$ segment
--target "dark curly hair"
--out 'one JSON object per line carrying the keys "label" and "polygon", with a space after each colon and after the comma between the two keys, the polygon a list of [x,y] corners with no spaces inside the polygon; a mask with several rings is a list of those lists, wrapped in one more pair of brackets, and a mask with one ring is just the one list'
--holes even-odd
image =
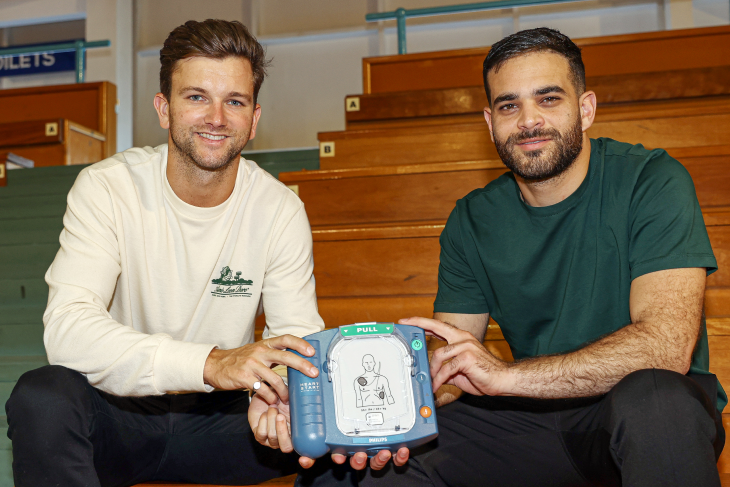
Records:
{"label": "dark curly hair", "polygon": [[264,49],[242,23],[235,21],[228,21],[213,19],[209,19],[202,22],[189,21],[173,30],[165,41],[164,45],[160,52],[160,92],[170,101],[172,77],[178,62],[183,59],[196,56],[218,59],[222,59],[231,56],[238,56],[249,60],[252,68],[254,81],[254,103],[256,103],[259,90],[266,75],[266,69],[269,64]]}
{"label": "dark curly hair", "polygon": [[483,66],[483,80],[488,101],[491,106],[491,95],[486,75],[491,71],[497,72],[506,61],[517,56],[533,52],[551,51],[563,56],[569,63],[573,85],[579,95],[585,92],[586,87],[585,76],[585,68],[582,60],[580,48],[568,37],[556,30],[544,27],[517,32],[501,40],[493,45],[485,59]]}

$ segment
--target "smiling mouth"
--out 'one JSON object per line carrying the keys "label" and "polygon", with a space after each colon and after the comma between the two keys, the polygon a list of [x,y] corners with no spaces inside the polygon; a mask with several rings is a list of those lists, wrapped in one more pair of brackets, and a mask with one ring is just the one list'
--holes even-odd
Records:
{"label": "smiling mouth", "polygon": [[216,135],[205,133],[197,132],[197,136],[198,135],[206,139],[217,141],[223,140],[224,139],[228,137],[229,136],[223,135]]}
{"label": "smiling mouth", "polygon": [[535,145],[540,143],[549,141],[551,139],[535,139],[526,141],[522,142],[519,142],[518,145],[525,146]]}

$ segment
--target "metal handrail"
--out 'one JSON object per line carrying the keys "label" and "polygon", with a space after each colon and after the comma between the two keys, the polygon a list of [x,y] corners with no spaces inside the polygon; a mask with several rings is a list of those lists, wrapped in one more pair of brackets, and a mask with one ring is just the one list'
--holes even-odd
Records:
{"label": "metal handrail", "polygon": [[84,83],[85,73],[85,58],[86,50],[91,48],[108,47],[112,44],[109,40],[91,41],[82,41],[78,41],[25,47],[7,48],[0,48],[0,57],[4,56],[22,54],[31,54],[55,52],[62,52],[75,51],[75,78],[77,83]]}
{"label": "metal handrail", "polygon": [[371,13],[366,15],[366,21],[371,22],[396,19],[397,23],[398,43],[398,54],[406,54],[406,18],[411,17],[422,17],[456,13],[460,13],[516,7],[573,2],[583,0],[496,0],[498,1],[472,3],[447,6],[412,9],[400,8],[391,12],[385,12]]}

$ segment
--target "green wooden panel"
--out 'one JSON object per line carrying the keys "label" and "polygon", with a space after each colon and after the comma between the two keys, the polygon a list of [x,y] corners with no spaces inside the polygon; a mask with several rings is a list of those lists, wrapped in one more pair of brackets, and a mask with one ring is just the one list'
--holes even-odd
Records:
{"label": "green wooden panel", "polygon": [[67,194],[75,182],[76,176],[71,177],[65,177],[51,178],[34,181],[25,181],[21,184],[17,184],[10,186],[0,187],[0,205],[5,200],[26,196],[36,196],[44,194]]}
{"label": "green wooden panel", "polygon": [[0,324],[4,321],[2,314],[2,305],[10,304],[24,306],[45,306],[48,295],[48,287],[42,276],[33,278],[17,279],[0,279]]}
{"label": "green wooden panel", "polygon": [[[12,453],[10,449],[0,449],[0,487],[14,487],[12,472]],[[0,434],[3,434],[3,429],[0,428]],[[6,435],[6,429],[5,432]]]}
{"label": "green wooden panel", "polygon": [[4,220],[0,219],[0,245],[26,244],[29,243],[58,243],[60,233],[63,228],[63,220],[61,216],[54,216],[50,217],[8,219]]}
{"label": "green wooden panel", "polygon": [[0,246],[0,276],[5,279],[39,278],[43,276],[52,262],[60,247],[59,243],[52,244],[1,245]]}
{"label": "green wooden panel", "polygon": [[[11,450],[11,441],[7,437],[7,428],[8,430],[7,417],[3,414],[0,418],[0,451],[5,450]],[[0,454],[0,463],[5,460],[5,457]],[[4,413],[4,409],[1,411]],[[0,466],[0,472],[2,471]]]}
{"label": "green wooden panel", "polygon": [[17,382],[21,375],[27,371],[36,369],[49,364],[47,358],[44,354],[43,356],[6,356],[0,357],[0,382]]}
{"label": "green wooden panel", "polygon": [[307,149],[284,151],[256,152],[243,152],[242,156],[247,159],[255,162],[263,169],[267,171],[277,178],[280,172],[299,171],[303,169],[312,170],[319,169],[319,150],[315,148],[313,149]]}
{"label": "green wooden panel", "polygon": [[22,325],[42,323],[42,317],[45,310],[46,302],[34,301],[36,302],[20,302],[0,304],[0,325],[6,324],[11,325]]}
{"label": "green wooden panel", "polygon": [[48,217],[57,217],[62,218],[66,210],[66,200],[67,192],[61,194],[19,197],[0,200],[0,220]]}
{"label": "green wooden panel", "polygon": [[43,329],[42,320],[32,324],[0,324],[0,355],[7,356],[32,356],[45,355],[45,349],[43,343]]}
{"label": "green wooden panel", "polygon": [[15,385],[15,382],[0,382],[0,404],[4,412],[4,407],[6,402],[9,397],[11,392]]}

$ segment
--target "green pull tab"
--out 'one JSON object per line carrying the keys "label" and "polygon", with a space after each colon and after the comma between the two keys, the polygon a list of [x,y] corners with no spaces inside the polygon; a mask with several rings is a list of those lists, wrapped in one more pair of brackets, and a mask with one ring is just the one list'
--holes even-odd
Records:
{"label": "green pull tab", "polygon": [[357,324],[340,327],[340,332],[343,337],[370,335],[392,334],[394,329],[394,324],[390,323],[360,323]]}

